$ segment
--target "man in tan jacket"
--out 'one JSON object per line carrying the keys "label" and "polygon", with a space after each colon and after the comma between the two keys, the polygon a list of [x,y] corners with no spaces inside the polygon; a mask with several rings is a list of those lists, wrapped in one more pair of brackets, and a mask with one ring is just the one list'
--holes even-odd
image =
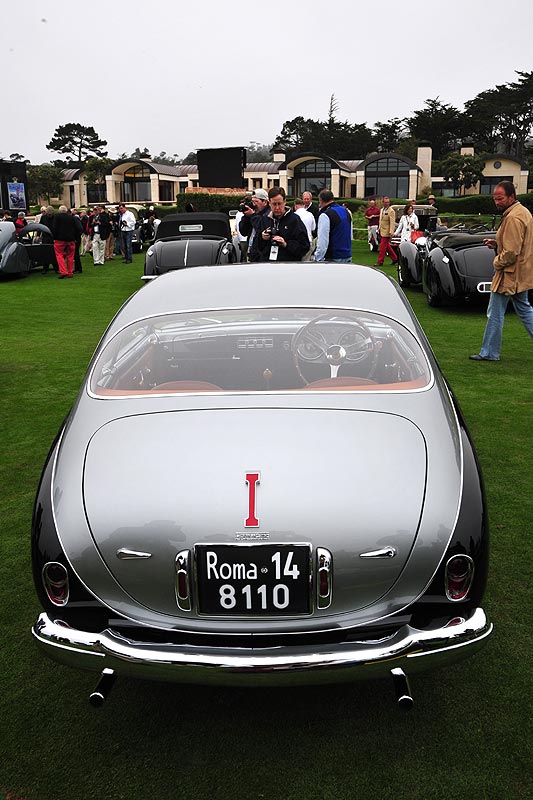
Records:
{"label": "man in tan jacket", "polygon": [[383,266],[385,256],[389,255],[392,261],[393,265],[397,263],[397,255],[391,245],[391,237],[393,236],[396,226],[396,219],[394,210],[390,206],[390,198],[386,196],[383,199],[383,206],[380,213],[379,222],[379,233],[381,238],[377,263],[375,266]]}
{"label": "man in tan jacket", "polygon": [[502,215],[502,220],[497,232],[496,239],[485,239],[484,243],[497,251],[494,260],[495,273],[491,286],[491,292],[487,314],[488,319],[480,353],[468,357],[475,361],[499,361],[505,312],[510,299],[516,312],[533,340],[533,309],[528,300],[528,290],[533,288],[533,216],[517,199],[514,184],[509,181],[501,181],[494,189],[493,198],[497,209]]}

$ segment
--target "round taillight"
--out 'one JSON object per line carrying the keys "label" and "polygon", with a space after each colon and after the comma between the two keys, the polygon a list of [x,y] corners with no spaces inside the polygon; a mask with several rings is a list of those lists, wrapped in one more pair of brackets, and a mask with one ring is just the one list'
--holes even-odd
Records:
{"label": "round taillight", "polygon": [[43,568],[42,574],[43,584],[48,597],[53,604],[59,606],[64,606],[68,602],[69,594],[69,586],[68,573],[64,565],[58,562],[47,562]]}
{"label": "round taillight", "polygon": [[456,601],[462,600],[466,597],[471,586],[474,574],[474,563],[471,557],[466,555],[457,555],[451,557],[446,564],[445,573],[445,587],[446,595],[449,600]]}

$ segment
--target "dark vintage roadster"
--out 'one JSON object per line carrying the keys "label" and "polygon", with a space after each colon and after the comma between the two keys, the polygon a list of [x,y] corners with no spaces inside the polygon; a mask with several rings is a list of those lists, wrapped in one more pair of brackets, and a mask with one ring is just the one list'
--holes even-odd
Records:
{"label": "dark vintage roadster", "polygon": [[234,263],[239,260],[233,243],[229,215],[217,212],[195,212],[189,213],[168,215],[158,225],[154,241],[147,251],[145,258],[144,277],[153,277],[175,269],[201,265]]}
{"label": "dark vintage roadster", "polygon": [[482,226],[469,229],[459,226],[457,228],[443,229],[425,235],[414,242],[403,242],[399,244],[398,277],[400,285],[404,287],[421,283],[429,305],[436,307],[442,305],[446,301],[461,301],[488,296],[494,271],[493,265],[494,251],[484,244],[484,239],[496,237],[495,231],[487,229]]}
{"label": "dark vintage roadster", "polygon": [[15,225],[11,222],[0,222],[0,276],[27,275],[34,267],[56,265],[52,234],[47,226],[37,223],[30,223],[22,229],[21,234],[17,235]]}
{"label": "dark vintage roadster", "polygon": [[137,292],[119,311],[101,340],[74,406],[51,448],[37,493],[32,526],[33,575],[42,610],[32,629],[36,642],[47,655],[65,665],[93,670],[101,675],[91,701],[100,705],[117,675],[185,683],[254,686],[312,684],[387,677],[395,686],[400,705],[412,705],[407,677],[423,670],[447,666],[480,650],[493,629],[482,607],[488,565],[488,531],[483,485],[474,448],[464,420],[416,318],[396,282],[370,267],[334,264],[240,264],[169,271]]}

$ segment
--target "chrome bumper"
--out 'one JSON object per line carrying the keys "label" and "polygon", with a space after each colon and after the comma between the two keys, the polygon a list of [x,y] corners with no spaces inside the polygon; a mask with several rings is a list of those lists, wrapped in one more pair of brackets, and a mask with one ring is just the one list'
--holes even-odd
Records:
{"label": "chrome bumper", "polygon": [[118,675],[180,683],[226,685],[286,685],[348,682],[360,679],[387,677],[393,668],[401,667],[409,675],[423,670],[446,665],[471,655],[482,647],[493,628],[482,609],[477,607],[468,619],[454,617],[443,627],[420,630],[405,625],[392,635],[380,640],[321,645],[287,646],[260,648],[212,647],[176,644],[156,644],[128,639],[109,629],[99,633],[86,633],[53,621],[46,612],[40,615],[32,631],[39,647],[51,658],[62,664],[102,672],[104,668],[112,669]]}

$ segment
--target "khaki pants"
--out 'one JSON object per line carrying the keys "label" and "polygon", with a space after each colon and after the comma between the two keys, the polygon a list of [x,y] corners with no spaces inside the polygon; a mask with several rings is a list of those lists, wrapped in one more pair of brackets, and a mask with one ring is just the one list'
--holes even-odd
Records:
{"label": "khaki pants", "polygon": [[101,239],[100,233],[95,233],[93,236],[93,245],[92,249],[94,264],[104,264],[105,252],[105,240]]}
{"label": "khaki pants", "polygon": [[302,257],[302,262],[307,262],[311,261],[312,257],[313,254],[316,248],[317,240],[313,239],[309,249],[306,254]]}
{"label": "khaki pants", "polygon": [[114,257],[114,245],[115,239],[114,234],[110,233],[105,241],[105,250],[104,255],[106,261]]}

